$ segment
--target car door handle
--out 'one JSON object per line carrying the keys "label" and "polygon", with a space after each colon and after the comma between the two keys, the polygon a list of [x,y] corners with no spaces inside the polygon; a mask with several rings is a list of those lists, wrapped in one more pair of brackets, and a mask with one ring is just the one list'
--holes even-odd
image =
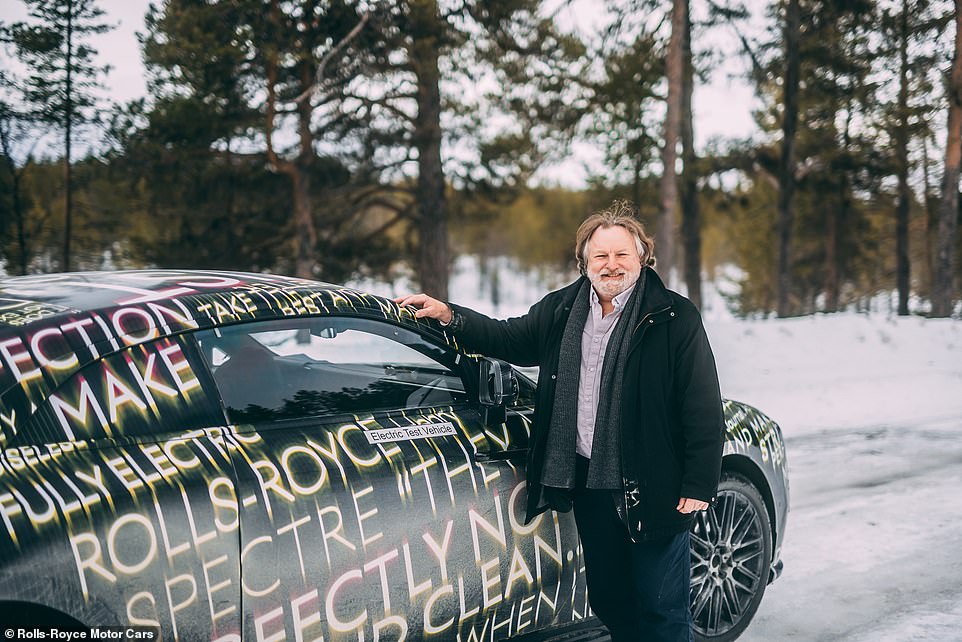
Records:
{"label": "car door handle", "polygon": [[526,458],[528,451],[527,447],[523,449],[515,449],[476,454],[476,461],[497,461],[522,459]]}

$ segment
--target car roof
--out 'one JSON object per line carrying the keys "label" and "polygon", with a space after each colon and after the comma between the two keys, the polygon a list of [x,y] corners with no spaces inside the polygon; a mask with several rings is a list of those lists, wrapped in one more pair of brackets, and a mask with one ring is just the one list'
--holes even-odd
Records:
{"label": "car roof", "polygon": [[0,413],[13,399],[7,393],[29,399],[35,406],[65,379],[97,358],[139,343],[188,330],[217,327],[247,321],[331,314],[362,314],[435,329],[449,344],[454,340],[427,321],[414,318],[412,310],[401,308],[388,299],[350,288],[286,276],[222,271],[180,270],[137,270],[127,271],[70,273],[0,278]]}
{"label": "car roof", "polygon": [[337,289],[335,285],[278,275],[223,271],[185,270],[129,270],[125,271],[100,271],[20,276],[0,278],[0,333],[7,327],[23,327],[47,317],[72,312],[96,311],[120,306],[173,298],[193,293],[222,293],[253,286],[284,287],[310,286]]}

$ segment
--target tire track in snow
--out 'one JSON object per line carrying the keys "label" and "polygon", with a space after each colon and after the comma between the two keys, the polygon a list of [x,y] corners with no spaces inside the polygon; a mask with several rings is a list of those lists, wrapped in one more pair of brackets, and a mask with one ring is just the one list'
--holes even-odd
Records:
{"label": "tire track in snow", "polygon": [[786,565],[782,577],[770,586],[754,622],[740,640],[750,642],[781,640],[820,640],[848,642],[916,640],[938,642],[962,638],[962,632],[946,638],[946,627],[962,602],[962,528],[962,419],[952,422],[907,426],[882,426],[868,430],[843,430],[826,433],[823,439],[790,440],[788,446],[793,509],[789,516],[786,542],[781,555]]}

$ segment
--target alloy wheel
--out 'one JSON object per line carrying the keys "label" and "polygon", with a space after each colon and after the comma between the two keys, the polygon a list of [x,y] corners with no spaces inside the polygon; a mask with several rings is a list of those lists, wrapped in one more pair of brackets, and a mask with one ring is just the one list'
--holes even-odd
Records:
{"label": "alloy wheel", "polygon": [[712,640],[734,639],[746,626],[756,610],[768,579],[771,557],[771,537],[767,512],[757,491],[745,480],[735,477],[727,477],[720,486],[715,503],[710,509],[697,514],[691,532],[692,578],[690,593],[692,615],[697,633],[701,639]]}

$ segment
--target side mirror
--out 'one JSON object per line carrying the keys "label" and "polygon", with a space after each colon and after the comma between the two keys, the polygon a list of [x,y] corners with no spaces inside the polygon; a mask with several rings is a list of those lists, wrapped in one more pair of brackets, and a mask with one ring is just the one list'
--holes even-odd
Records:
{"label": "side mirror", "polygon": [[490,358],[483,358],[480,362],[479,393],[481,404],[485,406],[498,406],[503,407],[513,403],[517,400],[519,393],[519,386],[517,378],[510,364],[501,360]]}

